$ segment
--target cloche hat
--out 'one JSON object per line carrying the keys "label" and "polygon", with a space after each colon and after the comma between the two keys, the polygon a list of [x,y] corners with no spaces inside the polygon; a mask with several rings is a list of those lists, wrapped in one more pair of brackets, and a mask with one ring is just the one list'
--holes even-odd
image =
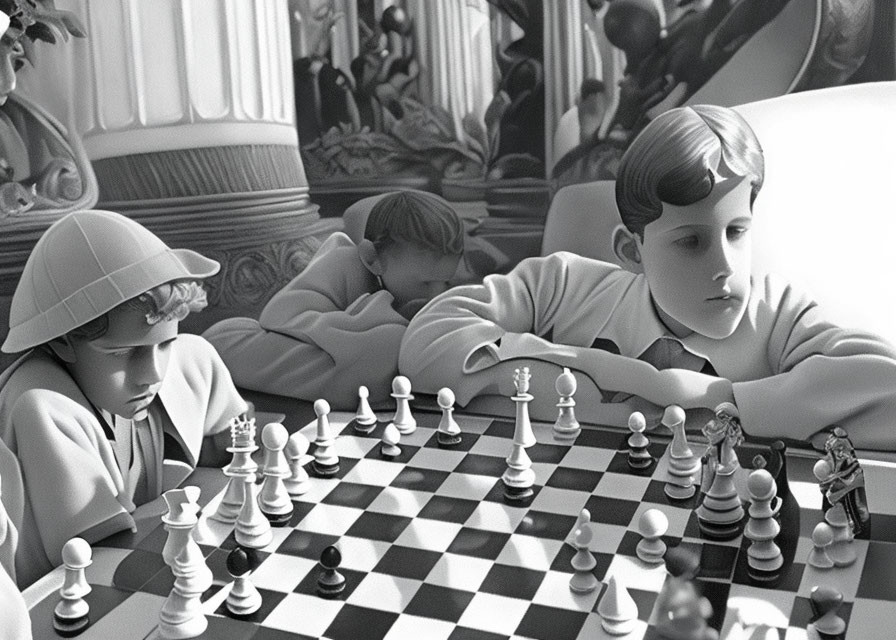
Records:
{"label": "cloche hat", "polygon": [[138,223],[120,214],[98,210],[84,210],[70,213],[52,224],[37,242],[27,261],[11,302],[9,322],[10,329],[2,348],[5,353],[20,352],[59,337],[160,284],[183,278],[201,279],[218,273],[220,264],[191,250],[170,248],[154,234]]}

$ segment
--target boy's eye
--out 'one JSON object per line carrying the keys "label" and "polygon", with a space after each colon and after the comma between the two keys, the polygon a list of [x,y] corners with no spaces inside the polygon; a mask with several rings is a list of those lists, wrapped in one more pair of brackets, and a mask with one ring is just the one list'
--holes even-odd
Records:
{"label": "boy's eye", "polygon": [[699,245],[699,237],[696,235],[689,235],[681,238],[676,239],[673,243],[677,246],[684,249],[696,249]]}
{"label": "boy's eye", "polygon": [[746,227],[736,226],[738,227],[729,227],[727,230],[727,235],[730,240],[736,240],[741,238],[745,236],[750,229]]}

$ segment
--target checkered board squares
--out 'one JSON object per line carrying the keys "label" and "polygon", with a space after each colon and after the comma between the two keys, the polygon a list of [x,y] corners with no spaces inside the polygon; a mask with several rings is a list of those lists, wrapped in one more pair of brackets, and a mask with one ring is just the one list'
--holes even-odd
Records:
{"label": "checkered board squares", "polygon": [[[295,510],[288,526],[274,529],[274,542],[252,554],[253,581],[265,601],[259,613],[236,620],[223,605],[231,580],[225,569],[227,553],[236,546],[231,527],[210,521],[202,547],[216,582],[202,600],[212,638],[368,640],[466,639],[575,640],[611,638],[602,628],[596,609],[608,578],[613,575],[627,586],[639,609],[638,620],[629,640],[656,639],[654,604],[666,578],[664,565],[647,565],[636,556],[638,518],[648,508],[660,508],[670,521],[665,544],[692,548],[702,558],[698,586],[714,606],[713,626],[725,634],[740,616],[747,622],[757,615],[784,640],[803,639],[813,615],[808,594],[816,584],[833,584],[845,594],[840,613],[849,624],[845,640],[891,637],[882,620],[896,620],[896,546],[889,528],[896,509],[873,510],[872,540],[854,542],[858,561],[851,567],[824,572],[805,566],[812,529],[822,518],[818,487],[812,481],[813,457],[788,459],[793,499],[780,521],[790,523],[778,540],[787,561],[776,589],[756,585],[746,572],[744,539],[722,542],[702,539],[694,511],[700,496],[674,505],[664,495],[666,461],[636,474],[627,465],[626,432],[588,428],[573,444],[554,441],[550,425],[534,423],[537,444],[528,450],[537,477],[532,500],[523,505],[505,501],[502,480],[513,431],[512,421],[455,415],[465,435],[459,448],[440,449],[435,436],[440,414],[417,410],[418,430],[401,440],[402,454],[394,460],[383,459],[378,448],[385,421],[368,436],[354,432],[351,414],[329,414],[341,466],[335,478],[312,477],[308,493],[293,499]],[[174,582],[160,555],[167,536],[161,527],[131,551],[116,550],[106,568],[102,559],[91,568],[97,601],[91,617],[97,630],[115,621],[142,639]],[[574,524],[582,507],[590,510],[594,535],[590,546],[601,587],[590,594],[574,594],[569,588]],[[321,599],[316,593],[320,553],[329,544],[339,545],[346,588],[337,600]],[[54,593],[38,604],[43,626],[52,634],[52,609],[59,597]],[[651,434],[653,454],[662,454],[669,439]],[[744,445],[739,453],[746,465],[762,447]],[[302,430],[314,441],[315,424]],[[877,470],[881,482],[893,479]]]}

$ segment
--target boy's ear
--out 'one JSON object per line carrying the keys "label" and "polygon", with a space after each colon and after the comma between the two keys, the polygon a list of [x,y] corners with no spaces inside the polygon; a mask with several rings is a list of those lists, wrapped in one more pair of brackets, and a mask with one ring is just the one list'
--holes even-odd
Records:
{"label": "boy's ear", "polygon": [[619,262],[620,266],[634,273],[643,273],[643,267],[641,261],[640,248],[640,244],[636,234],[628,230],[624,225],[621,224],[616,226],[613,232],[612,241],[613,251]]}
{"label": "boy's ear", "polygon": [[76,356],[73,348],[67,337],[64,336],[50,341],[48,344],[53,351],[63,362],[70,363],[74,363],[76,360]]}
{"label": "boy's ear", "polygon": [[359,257],[362,262],[369,271],[375,275],[381,275],[383,270],[380,258],[375,246],[369,239],[363,239],[358,244]]}

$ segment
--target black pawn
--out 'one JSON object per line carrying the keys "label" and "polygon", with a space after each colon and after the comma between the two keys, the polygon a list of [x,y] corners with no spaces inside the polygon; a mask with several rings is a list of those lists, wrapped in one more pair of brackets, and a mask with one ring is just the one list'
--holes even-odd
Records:
{"label": "black pawn", "polygon": [[319,563],[323,569],[318,578],[318,593],[321,597],[328,598],[334,598],[341,594],[345,586],[345,577],[340,573],[337,570],[341,563],[341,553],[337,547],[330,545],[323,550]]}

